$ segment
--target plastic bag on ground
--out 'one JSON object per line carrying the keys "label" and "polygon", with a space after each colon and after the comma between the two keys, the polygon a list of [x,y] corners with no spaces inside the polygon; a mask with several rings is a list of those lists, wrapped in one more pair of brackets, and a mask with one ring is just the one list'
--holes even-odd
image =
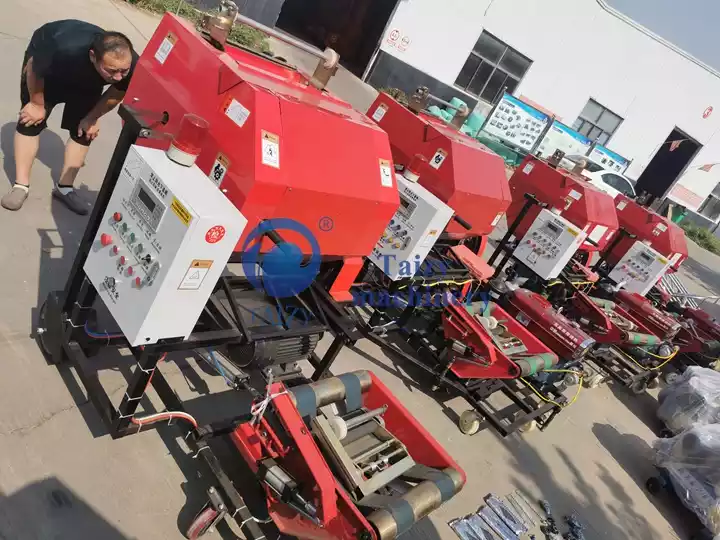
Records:
{"label": "plastic bag on ground", "polygon": [[720,422],[720,372],[697,366],[691,366],[672,384],[661,391],[658,397],[659,406],[657,415],[673,433],[680,433],[694,426]]}
{"label": "plastic bag on ground", "polygon": [[680,435],[667,439],[659,439],[654,443],[655,457],[655,464],[666,472],[674,490],[685,506],[695,513],[713,535],[720,535],[720,425],[716,424],[696,426]]}

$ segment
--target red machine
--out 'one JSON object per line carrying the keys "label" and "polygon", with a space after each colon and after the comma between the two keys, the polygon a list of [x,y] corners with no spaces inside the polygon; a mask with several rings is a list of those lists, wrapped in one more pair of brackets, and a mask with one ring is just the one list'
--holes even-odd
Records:
{"label": "red machine", "polygon": [[518,289],[506,295],[504,304],[508,313],[526,327],[528,331],[564,360],[580,359],[591,349],[596,341],[564,316],[556,311],[544,297],[526,289]]}
{"label": "red machine", "polygon": [[[390,540],[407,531],[415,523],[460,491],[466,480],[465,473],[379,379],[372,372],[358,371],[287,390],[280,382],[268,389],[273,403],[252,421],[240,425],[230,436],[249,466],[264,481],[269,514],[281,533],[304,539],[329,540],[352,538]],[[327,417],[319,408],[334,404],[345,410],[344,416]],[[399,507],[404,509],[402,515],[395,510]],[[393,481],[394,489],[385,489]]]}
{"label": "red machine", "polygon": [[473,226],[469,231],[454,223],[449,224],[447,231],[454,237],[459,239],[471,236],[488,235],[500,219],[511,201],[503,160],[484,146],[441,120],[421,112],[416,113],[396,101],[387,94],[381,92],[367,113],[389,135],[393,158],[396,164],[411,168],[419,177],[419,182]]}
{"label": "red machine", "polygon": [[636,236],[636,240],[628,237],[621,239],[608,255],[608,261],[612,266],[619,262],[636,241],[643,242],[670,261],[670,267],[677,270],[688,255],[687,244],[684,231],[676,224],[646,207],[641,206],[631,199],[621,194],[614,199],[620,226],[629,233]]}
{"label": "red machine", "polygon": [[[289,218],[309,228],[317,240],[323,260],[345,259],[346,263],[332,290],[337,299],[348,299],[347,289],[362,265],[362,257],[370,253],[399,205],[387,135],[366,117],[341,100],[310,85],[307,77],[282,62],[227,45],[225,53],[216,49],[186,21],[166,13],[137,65],[125,102],[143,109],[168,112],[170,120],[163,129],[173,135],[186,112],[195,114],[210,122],[210,130],[196,165],[209,174],[249,221],[237,249],[241,251],[245,238],[262,219]],[[306,255],[312,252],[309,242],[295,231],[280,231],[284,240],[298,245]],[[168,142],[154,140],[142,143],[166,148]]]}
{"label": "red machine", "polygon": [[[541,202],[548,204],[551,209],[585,231],[596,246],[586,242],[579,248],[589,252],[602,251],[619,228],[613,198],[609,195],[595,188],[581,177],[566,170],[552,167],[546,162],[528,155],[509,180],[513,200],[507,211],[508,223],[512,223],[517,218],[526,202],[525,194],[531,193]],[[542,208],[536,205],[530,209],[516,230],[515,236],[519,238],[524,236]]]}

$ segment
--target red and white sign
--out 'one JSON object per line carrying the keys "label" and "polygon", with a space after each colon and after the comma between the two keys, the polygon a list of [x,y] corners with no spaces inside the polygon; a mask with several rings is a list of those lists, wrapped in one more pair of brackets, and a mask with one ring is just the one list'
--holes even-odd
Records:
{"label": "red and white sign", "polygon": [[220,225],[217,225],[210,228],[205,235],[205,239],[207,243],[212,244],[219,242],[225,236],[226,230],[224,226]]}
{"label": "red and white sign", "polygon": [[396,46],[397,43],[400,38],[400,30],[396,28],[392,29],[388,35],[387,39],[387,43],[391,46]]}
{"label": "red and white sign", "polygon": [[714,109],[712,106],[708,106],[703,113],[703,119],[707,119],[712,113]]}
{"label": "red and white sign", "polygon": [[406,51],[409,46],[411,41],[409,37],[410,36],[403,36],[400,42],[397,47],[399,51]]}

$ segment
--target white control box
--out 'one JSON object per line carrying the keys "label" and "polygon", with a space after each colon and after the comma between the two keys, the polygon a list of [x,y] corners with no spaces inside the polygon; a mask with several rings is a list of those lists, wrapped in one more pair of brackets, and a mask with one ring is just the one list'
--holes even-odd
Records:
{"label": "white control box", "polygon": [[396,178],[400,200],[400,206],[370,255],[370,259],[393,281],[414,276],[452,217],[455,211],[422,186],[405,178],[398,174]]}
{"label": "white control box", "polygon": [[84,267],[85,272],[131,345],[135,346],[155,343],[165,338],[187,338],[192,331],[247,223],[246,219],[197,166],[185,167],[172,162],[162,150],[133,146],[128,154]]}
{"label": "white control box", "polygon": [[516,259],[524,264],[543,279],[552,279],[557,277],[587,237],[587,233],[563,217],[543,208],[524,236],[519,242],[513,254]]}
{"label": "white control box", "polygon": [[644,296],[662,277],[672,262],[649,246],[638,240],[632,246],[615,266],[609,274],[610,279],[629,292],[637,293]]}

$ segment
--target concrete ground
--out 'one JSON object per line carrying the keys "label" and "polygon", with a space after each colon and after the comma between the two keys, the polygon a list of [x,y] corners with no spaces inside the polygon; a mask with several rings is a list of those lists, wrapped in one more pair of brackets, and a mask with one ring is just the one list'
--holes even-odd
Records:
{"label": "concrete ground", "polygon": [[[172,426],[115,441],[104,435],[98,416],[82,394],[72,371],[48,366],[32,337],[38,310],[48,292],[62,287],[86,222],[50,200],[51,178],[56,178],[62,160],[64,133],[60,130],[58,109],[44,135],[29,200],[20,213],[0,212],[2,278],[0,282],[0,356],[4,367],[0,383],[0,539],[180,539],[180,529],[196,511],[203,497],[193,461]],[[489,429],[467,438],[456,429],[456,416],[468,407],[459,398],[440,404],[442,396],[432,395],[422,375],[364,342],[356,351],[344,350],[333,369],[337,372],[366,368],[374,370],[469,473],[466,489],[405,538],[454,539],[446,521],[476,510],[489,491],[503,496],[518,488],[533,499],[546,498],[560,516],[574,511],[588,527],[586,539],[687,539],[694,522],[678,503],[666,497],[652,498],[642,489],[646,478],[653,473],[649,454],[656,427],[651,396],[632,397],[621,389],[605,387],[587,391],[545,431],[502,439]],[[154,17],[109,0],[0,0],[0,72],[7,75],[0,80],[0,144],[3,168],[0,189],[8,188],[13,178],[12,137],[19,106],[17,77],[24,49],[33,30],[48,20],[76,17],[128,33],[140,50],[157,22]],[[213,412],[239,407],[238,396],[223,390],[222,382],[198,369],[194,361],[175,357],[162,366],[170,382],[202,423]],[[94,144],[78,182],[84,197],[91,202],[100,185],[121,124],[116,114],[103,119],[101,138]],[[111,363],[98,359],[99,374],[116,405],[123,395],[125,380],[134,367],[122,358]],[[716,289],[718,261],[695,253],[684,274],[701,290]],[[349,97],[360,102],[371,99],[372,92],[363,93]],[[152,410],[153,402],[147,401],[144,410]],[[357,88],[349,78],[347,88]]]}

